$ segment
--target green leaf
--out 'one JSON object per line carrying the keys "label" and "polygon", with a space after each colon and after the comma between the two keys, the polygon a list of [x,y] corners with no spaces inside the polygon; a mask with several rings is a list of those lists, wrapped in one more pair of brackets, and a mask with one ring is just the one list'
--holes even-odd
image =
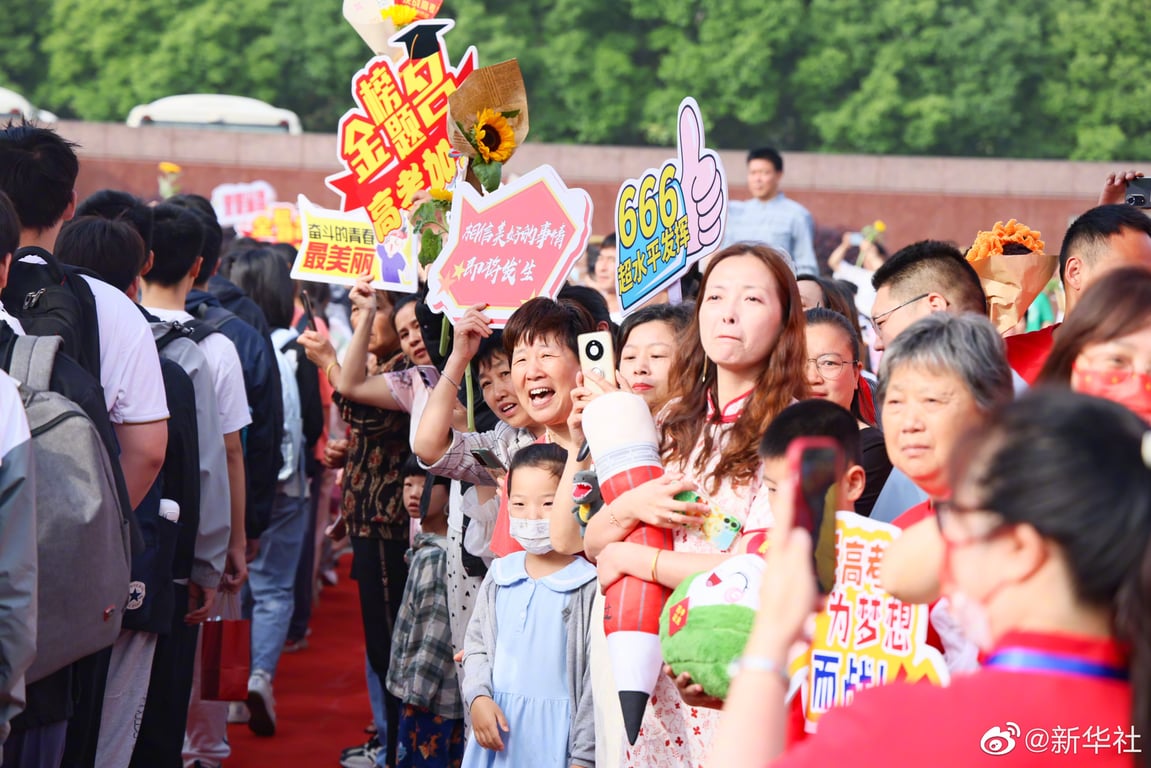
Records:
{"label": "green leaf", "polygon": [[425,228],[421,236],[421,241],[418,259],[422,266],[427,266],[434,262],[441,252],[443,244],[441,236],[430,228]]}
{"label": "green leaf", "polygon": [[485,163],[479,162],[473,162],[472,168],[477,178],[485,190],[489,192],[493,192],[499,187],[502,175],[502,163],[496,162]]}
{"label": "green leaf", "polygon": [[504,111],[500,113],[504,118],[509,119],[515,118],[519,116],[522,111],[517,109],[515,110]]}
{"label": "green leaf", "polygon": [[473,134],[473,132],[469,131],[457,120],[455,123],[460,132],[464,135],[469,144],[478,154],[479,148]]}

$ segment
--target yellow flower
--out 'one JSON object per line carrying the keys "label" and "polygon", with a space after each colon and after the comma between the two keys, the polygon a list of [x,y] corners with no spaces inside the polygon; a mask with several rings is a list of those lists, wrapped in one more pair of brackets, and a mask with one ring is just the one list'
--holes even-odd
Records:
{"label": "yellow flower", "polygon": [[514,132],[505,117],[499,113],[490,109],[485,109],[478,114],[473,130],[476,147],[485,162],[506,162],[512,155],[516,147]]}
{"label": "yellow flower", "polygon": [[885,222],[881,220],[876,220],[873,225],[875,230],[880,233],[885,232],[887,228]]}
{"label": "yellow flower", "polygon": [[158,169],[161,173],[170,174],[175,174],[183,172],[181,166],[175,163],[167,161],[163,161],[158,164]]}
{"label": "yellow flower", "polygon": [[395,28],[399,30],[407,26],[415,21],[419,18],[419,14],[415,9],[408,6],[393,5],[385,9],[381,9],[381,16],[386,21],[391,21]]}
{"label": "yellow flower", "polygon": [[453,198],[453,193],[450,191],[443,188],[435,187],[430,189],[430,194],[433,200],[451,202]]}

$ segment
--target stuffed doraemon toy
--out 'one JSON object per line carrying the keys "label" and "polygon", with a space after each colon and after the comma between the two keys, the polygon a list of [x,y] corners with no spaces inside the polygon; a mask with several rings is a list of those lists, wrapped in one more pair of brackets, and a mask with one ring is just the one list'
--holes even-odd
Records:
{"label": "stuffed doraemon toy", "polygon": [[681,583],[667,601],[660,617],[660,638],[664,660],[677,675],[687,671],[709,696],[725,699],[730,683],[729,666],[743,654],[759,604],[759,593],[764,565],[762,556],[747,554],[731,558],[710,571],[697,574]]}

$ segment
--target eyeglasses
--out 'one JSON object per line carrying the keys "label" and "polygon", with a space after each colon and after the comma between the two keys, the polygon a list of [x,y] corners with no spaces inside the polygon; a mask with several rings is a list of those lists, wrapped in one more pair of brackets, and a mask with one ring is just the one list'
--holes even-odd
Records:
{"label": "eyeglasses", "polygon": [[951,547],[964,546],[988,541],[998,536],[1008,529],[1011,524],[1001,518],[989,529],[979,534],[967,534],[961,537],[949,536],[947,530],[955,531],[954,519],[958,515],[965,515],[975,513],[990,513],[981,506],[969,506],[961,505],[951,500],[933,501],[933,508],[936,514],[936,519],[940,534],[946,544]]}
{"label": "eyeglasses", "polygon": [[881,333],[883,325],[890,316],[895,312],[928,297],[930,293],[924,293],[900,304],[893,308],[878,314],[870,318],[872,324],[876,331]]}
{"label": "eyeglasses", "polygon": [[808,366],[814,365],[818,374],[823,380],[829,381],[838,380],[843,372],[844,366],[855,366],[859,362],[854,360],[849,361],[843,359],[839,354],[829,353],[817,357],[807,359]]}

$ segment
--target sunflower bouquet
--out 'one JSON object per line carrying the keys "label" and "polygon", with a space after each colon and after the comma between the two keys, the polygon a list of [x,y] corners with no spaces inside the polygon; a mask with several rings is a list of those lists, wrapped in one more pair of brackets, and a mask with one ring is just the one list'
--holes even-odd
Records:
{"label": "sunflower bouquet", "polygon": [[965,257],[981,278],[988,301],[991,320],[1001,333],[1006,333],[1016,325],[1054,274],[1057,262],[1057,254],[1047,254],[1040,233],[1013,219],[1006,223],[997,222],[991,231],[980,231]]}
{"label": "sunflower bouquet", "polygon": [[475,70],[449,98],[449,137],[453,148],[469,159],[469,174],[483,191],[491,192],[499,188],[503,167],[526,137],[529,125],[528,120],[526,92],[518,63],[515,59]]}

